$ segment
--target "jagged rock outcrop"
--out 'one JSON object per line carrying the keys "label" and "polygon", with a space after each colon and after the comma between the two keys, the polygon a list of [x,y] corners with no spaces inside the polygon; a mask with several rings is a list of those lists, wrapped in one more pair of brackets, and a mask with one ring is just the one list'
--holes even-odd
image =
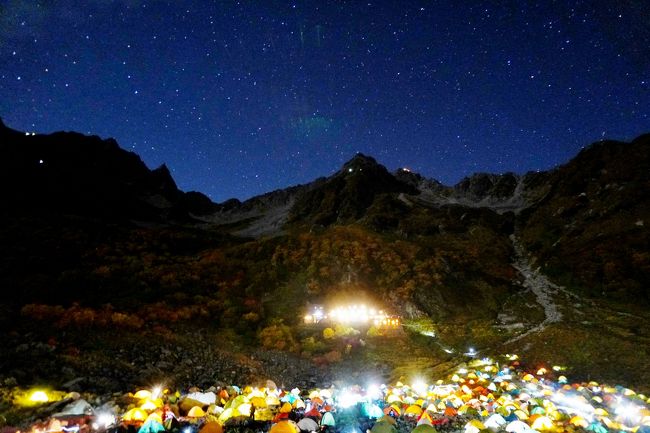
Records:
{"label": "jagged rock outcrop", "polygon": [[520,176],[518,176],[513,173],[507,173],[500,175],[485,173],[479,173],[466,177],[453,187],[454,191],[459,195],[463,195],[470,199],[478,201],[482,200],[489,196],[499,199],[505,199],[512,197],[520,180]]}

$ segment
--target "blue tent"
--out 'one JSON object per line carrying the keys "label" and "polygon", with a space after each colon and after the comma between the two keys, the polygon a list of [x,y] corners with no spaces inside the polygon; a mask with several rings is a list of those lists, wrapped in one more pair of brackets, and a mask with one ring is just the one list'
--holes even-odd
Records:
{"label": "blue tent", "polygon": [[164,432],[165,428],[162,424],[157,421],[153,419],[148,419],[140,428],[137,433],[157,433]]}

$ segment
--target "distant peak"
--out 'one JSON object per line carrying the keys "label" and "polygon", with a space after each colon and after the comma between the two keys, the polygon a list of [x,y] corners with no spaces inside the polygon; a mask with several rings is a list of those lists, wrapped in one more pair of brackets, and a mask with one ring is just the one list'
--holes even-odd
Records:
{"label": "distant peak", "polygon": [[366,155],[360,152],[357,152],[354,157],[350,160],[350,162],[355,161],[360,161],[372,163],[376,164],[377,162],[374,158],[368,155]]}
{"label": "distant peak", "polygon": [[343,170],[357,169],[366,167],[379,166],[376,160],[372,157],[359,152],[355,154],[355,156],[348,161],[343,165]]}
{"label": "distant peak", "polygon": [[170,171],[166,164],[164,163],[152,171],[154,171],[160,173],[170,174]]}

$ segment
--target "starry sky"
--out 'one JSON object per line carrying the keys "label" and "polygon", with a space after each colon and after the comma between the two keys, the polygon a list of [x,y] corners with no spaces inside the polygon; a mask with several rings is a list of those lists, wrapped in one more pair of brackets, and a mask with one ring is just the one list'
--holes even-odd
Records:
{"label": "starry sky", "polygon": [[116,139],[123,148],[137,152],[151,169],[166,163],[181,190],[199,190],[219,202],[235,196],[241,199],[329,175],[359,151],[373,156],[391,170],[403,166],[449,185],[474,172],[523,172],[550,168],[571,158],[585,145],[604,138],[629,139],[650,130],[650,20],[646,0],[373,1],[311,0],[298,1],[128,0],[3,0],[0,4],[0,115],[11,128],[42,133],[67,129]]}

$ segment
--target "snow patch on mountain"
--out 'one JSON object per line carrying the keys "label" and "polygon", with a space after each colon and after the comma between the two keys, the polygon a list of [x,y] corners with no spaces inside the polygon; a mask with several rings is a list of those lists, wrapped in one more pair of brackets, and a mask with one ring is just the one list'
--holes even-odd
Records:
{"label": "snow patch on mountain", "polygon": [[503,344],[508,344],[520,340],[533,333],[537,333],[543,331],[548,325],[562,321],[562,315],[553,299],[558,292],[564,292],[563,288],[553,283],[543,274],[538,269],[533,269],[532,263],[529,259],[523,246],[513,233],[510,237],[513,244],[515,254],[515,258],[512,265],[520,274],[523,278],[522,285],[529,290],[535,295],[537,303],[543,308],[545,317],[542,322],[523,333],[509,340]]}
{"label": "snow patch on mountain", "polygon": [[284,225],[287,222],[290,210],[293,205],[293,200],[286,204],[269,209],[245,228],[240,230],[234,231],[233,234],[240,236],[257,238],[257,237],[277,235],[281,233]]}

